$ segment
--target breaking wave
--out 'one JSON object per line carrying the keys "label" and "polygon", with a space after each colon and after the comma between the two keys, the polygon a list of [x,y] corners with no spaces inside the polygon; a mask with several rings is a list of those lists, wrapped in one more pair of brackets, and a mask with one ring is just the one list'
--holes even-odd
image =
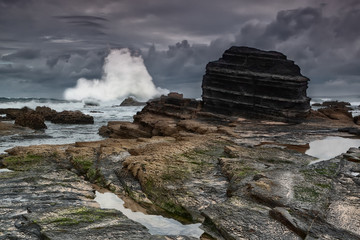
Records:
{"label": "breaking wave", "polygon": [[83,78],[79,78],[75,87],[66,89],[64,93],[64,98],[68,100],[73,100],[94,99],[102,101],[109,101],[117,99],[123,99],[129,96],[132,96],[141,101],[145,101],[169,92],[168,90],[159,88],[155,86],[144,64],[144,62],[141,56],[131,56],[130,50],[126,48],[122,49],[111,50],[105,61],[103,68],[103,75],[101,79],[96,79],[90,80]]}

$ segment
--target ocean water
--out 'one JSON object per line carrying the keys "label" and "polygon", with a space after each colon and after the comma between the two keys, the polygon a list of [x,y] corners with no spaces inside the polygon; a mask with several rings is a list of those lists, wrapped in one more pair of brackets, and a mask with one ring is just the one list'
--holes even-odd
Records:
{"label": "ocean water", "polygon": [[104,139],[98,134],[98,130],[102,125],[107,125],[108,121],[132,121],[135,114],[143,108],[142,106],[130,107],[119,107],[120,101],[98,102],[99,106],[92,106],[86,105],[84,101],[70,101],[54,99],[16,98],[0,98],[0,108],[18,108],[27,107],[34,109],[38,106],[47,106],[59,112],[65,110],[79,110],[94,117],[94,124],[86,125],[82,125],[72,124],[68,125],[64,124],[54,124],[47,121],[45,122],[48,128],[44,130],[30,130],[25,134],[19,134],[4,136],[0,136],[0,153],[3,153],[7,149],[17,146],[24,146],[46,144],[64,144],[73,143],[79,141],[94,141]]}

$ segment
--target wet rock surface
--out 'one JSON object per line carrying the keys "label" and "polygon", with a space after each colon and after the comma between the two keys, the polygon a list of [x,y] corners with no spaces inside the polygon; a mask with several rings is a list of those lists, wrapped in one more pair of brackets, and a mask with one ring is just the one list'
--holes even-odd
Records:
{"label": "wet rock surface", "polygon": [[[358,239],[360,235],[357,228],[359,216],[359,152],[358,148],[350,149],[348,153],[328,161],[307,165],[315,159],[304,154],[302,148],[306,148],[306,143],[329,136],[351,136],[345,132],[340,132],[336,129],[346,126],[357,127],[352,122],[313,117],[300,124],[294,124],[238,118],[222,124],[199,121],[195,119],[176,120],[177,125],[182,124],[181,131],[171,136],[135,137],[131,139],[113,138],[95,142],[81,142],[71,145],[19,147],[9,150],[10,158],[22,157],[24,163],[13,166],[7,157],[3,157],[2,164],[17,171],[8,173],[1,173],[0,177],[9,176],[3,183],[3,199],[13,198],[11,206],[6,205],[7,212],[2,219],[6,230],[2,231],[3,236],[16,236],[25,239],[37,239],[44,235],[54,239],[89,236],[95,239],[106,233],[109,239],[126,239],[126,233],[134,239],[159,239],[163,237],[149,235],[145,228],[132,222],[126,231],[117,224],[126,221],[118,211],[100,210],[93,206],[93,191],[89,182],[129,196],[146,208],[150,212],[159,211],[183,221],[201,221],[207,233],[217,239]],[[36,160],[38,155],[46,159],[46,165],[40,162],[38,166],[27,165]],[[198,133],[192,129],[204,127],[217,130]],[[89,213],[95,221],[81,218],[83,212]],[[19,218],[12,219],[10,215],[21,210]],[[33,183],[27,180],[32,175]],[[22,202],[20,196],[27,200]],[[98,230],[105,226],[104,231]]]}
{"label": "wet rock surface", "polygon": [[[118,163],[117,153],[114,158],[109,157],[114,155],[115,151],[120,154],[125,150],[117,147],[118,143],[107,143],[105,140],[102,144],[102,154],[93,149],[99,143],[79,143],[74,145],[50,146],[18,147],[9,152],[12,156],[2,156],[1,164],[12,171],[0,172],[0,196],[1,200],[0,207],[0,239],[196,239],[192,237],[180,236],[163,236],[151,235],[145,227],[138,223],[130,220],[117,210],[100,209],[97,203],[93,200],[95,191],[90,181],[100,186],[111,186],[112,181],[118,181],[114,173],[100,166],[96,166],[96,158],[108,156],[110,160],[104,160],[103,163]],[[118,191],[115,186],[113,191]]]}

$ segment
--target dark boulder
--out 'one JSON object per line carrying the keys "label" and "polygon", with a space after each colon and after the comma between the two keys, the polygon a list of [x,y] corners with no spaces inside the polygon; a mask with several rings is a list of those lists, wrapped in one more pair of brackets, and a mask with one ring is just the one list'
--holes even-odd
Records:
{"label": "dark boulder", "polygon": [[53,117],[51,121],[52,123],[69,124],[93,124],[94,122],[93,116],[87,115],[79,111],[64,111],[57,114]]}
{"label": "dark boulder", "polygon": [[33,111],[29,111],[21,114],[18,114],[15,120],[15,124],[25,127],[27,127],[38,130],[41,129],[46,129],[47,127],[45,123],[44,122],[45,120],[43,116]]}

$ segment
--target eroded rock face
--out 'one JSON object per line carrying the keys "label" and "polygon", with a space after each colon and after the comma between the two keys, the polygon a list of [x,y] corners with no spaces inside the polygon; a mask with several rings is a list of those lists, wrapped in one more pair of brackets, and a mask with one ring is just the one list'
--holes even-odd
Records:
{"label": "eroded rock face", "polygon": [[55,123],[68,124],[93,124],[94,122],[93,116],[87,115],[79,111],[64,111],[55,115],[51,120],[51,122]]}
{"label": "eroded rock face", "polygon": [[309,79],[301,75],[299,67],[281,53],[272,51],[262,51],[257,49],[245,47],[232,47],[225,51],[223,55],[219,60],[208,63],[206,67],[206,73],[203,78],[202,88],[203,92],[204,110],[229,115],[241,115],[257,117],[262,116],[279,119],[292,120],[298,120],[307,116],[310,109],[310,99],[306,95],[307,86]]}
{"label": "eroded rock face", "polygon": [[15,124],[25,127],[28,127],[34,129],[46,129],[47,127],[45,123],[44,122],[45,120],[43,116],[34,112],[26,112],[22,114],[18,114],[15,120]]}

